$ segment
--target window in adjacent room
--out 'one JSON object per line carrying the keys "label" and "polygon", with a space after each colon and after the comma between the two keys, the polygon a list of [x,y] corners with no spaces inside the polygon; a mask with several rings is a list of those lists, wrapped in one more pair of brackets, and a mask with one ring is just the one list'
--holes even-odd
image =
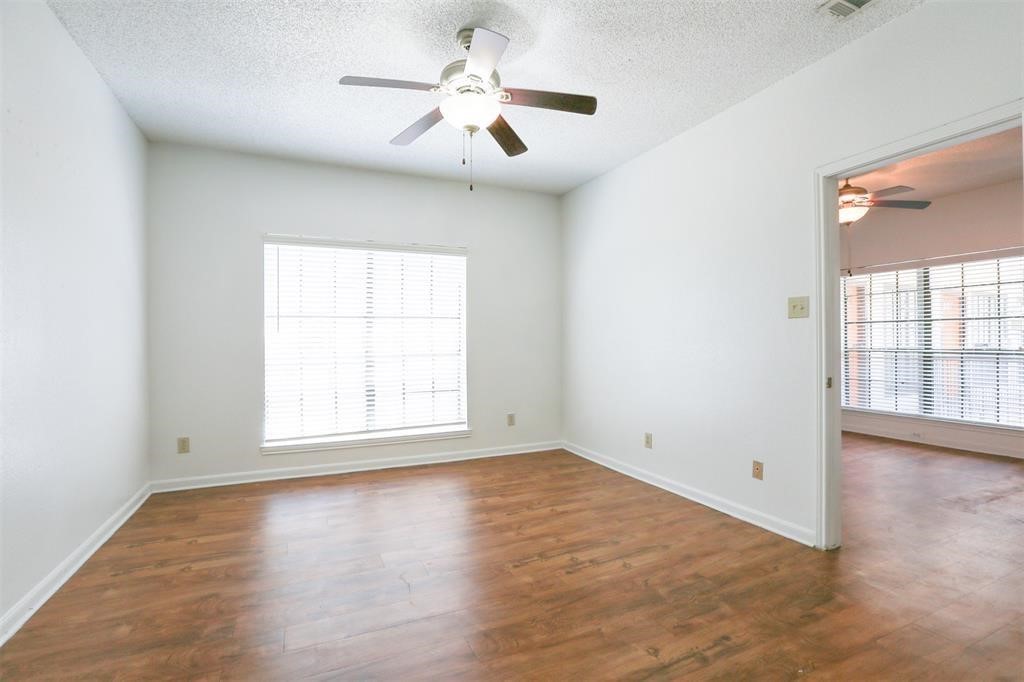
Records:
{"label": "window in adjacent room", "polygon": [[265,397],[264,444],[266,449],[351,443],[360,441],[448,436],[468,432],[466,378],[466,254],[461,250],[288,240],[269,240],[264,244],[265,324]]}
{"label": "window in adjacent room", "polygon": [[843,407],[1024,428],[1024,257],[1017,256],[980,261],[850,276],[842,279],[842,309]]}

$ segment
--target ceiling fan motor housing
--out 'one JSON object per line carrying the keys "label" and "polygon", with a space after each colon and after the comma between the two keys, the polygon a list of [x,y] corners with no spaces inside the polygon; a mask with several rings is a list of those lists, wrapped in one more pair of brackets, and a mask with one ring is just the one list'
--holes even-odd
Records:
{"label": "ceiling fan motor housing", "polygon": [[840,202],[844,202],[853,201],[860,198],[864,198],[868,195],[868,191],[862,187],[850,185],[849,180],[839,189],[839,198]]}
{"label": "ceiling fan motor housing", "polygon": [[462,59],[449,63],[442,71],[439,80],[440,88],[452,94],[464,92],[474,92],[480,94],[490,94],[500,90],[500,78],[497,70],[493,71],[487,81],[482,81],[478,77],[465,74],[467,59]]}

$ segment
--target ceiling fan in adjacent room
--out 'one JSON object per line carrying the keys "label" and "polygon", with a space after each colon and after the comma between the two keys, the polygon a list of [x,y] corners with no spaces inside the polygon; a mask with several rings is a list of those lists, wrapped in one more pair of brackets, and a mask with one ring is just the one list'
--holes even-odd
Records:
{"label": "ceiling fan in adjacent room", "polygon": [[507,37],[484,28],[464,28],[457,33],[457,43],[468,52],[467,58],[453,61],[442,69],[438,84],[399,80],[346,76],[340,79],[340,84],[362,86],[418,90],[443,94],[447,96],[440,104],[391,140],[393,145],[408,145],[443,119],[459,130],[472,135],[485,128],[509,157],[527,152],[527,147],[502,115],[502,104],[532,107],[589,115],[595,114],[597,101],[591,96],[535,90],[502,87],[496,66],[510,41]]}
{"label": "ceiling fan in adjacent room", "polygon": [[843,225],[849,225],[859,220],[872,208],[924,209],[931,205],[931,201],[907,200],[883,200],[882,197],[913,191],[914,188],[902,185],[894,186],[872,192],[862,187],[852,186],[847,178],[843,186],[839,188],[839,222]]}

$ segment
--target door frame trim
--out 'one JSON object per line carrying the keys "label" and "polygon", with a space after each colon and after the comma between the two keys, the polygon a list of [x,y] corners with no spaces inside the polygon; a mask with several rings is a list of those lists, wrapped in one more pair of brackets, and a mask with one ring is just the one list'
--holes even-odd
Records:
{"label": "door frame trim", "polygon": [[[815,302],[819,311],[817,329],[816,408],[817,444],[816,546],[821,549],[833,549],[841,546],[842,532],[841,485],[842,480],[841,447],[839,294],[839,228],[835,197],[836,183],[841,177],[860,175],[899,161],[1023,125],[1024,99],[1018,98],[1009,102],[818,167],[814,173],[816,263]],[[833,377],[833,388],[825,388],[828,377]]]}

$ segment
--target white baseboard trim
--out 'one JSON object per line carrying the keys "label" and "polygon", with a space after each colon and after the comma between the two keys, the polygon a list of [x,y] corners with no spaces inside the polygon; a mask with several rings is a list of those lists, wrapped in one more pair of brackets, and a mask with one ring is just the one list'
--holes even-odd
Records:
{"label": "white baseboard trim", "polygon": [[135,512],[150,496],[150,486],[147,482],[140,489],[41,581],[0,617],[0,646],[7,642],[28,620]]}
{"label": "white baseboard trim", "polygon": [[1024,430],[955,422],[909,416],[873,413],[857,410],[843,409],[842,414],[842,429],[846,431],[948,448],[1019,458],[1024,458]]}
{"label": "white baseboard trim", "polygon": [[605,467],[693,501],[769,531],[808,546],[815,546],[816,534],[814,529],[806,528],[736,503],[718,496],[666,478],[662,476],[566,441],[562,446],[568,451]]}
{"label": "white baseboard trim", "polygon": [[277,468],[222,474],[158,480],[151,482],[151,491],[157,493],[266,481],[319,476],[450,462],[560,449],[563,445],[560,441],[543,442],[469,450],[406,456],[354,460],[338,463]]}

